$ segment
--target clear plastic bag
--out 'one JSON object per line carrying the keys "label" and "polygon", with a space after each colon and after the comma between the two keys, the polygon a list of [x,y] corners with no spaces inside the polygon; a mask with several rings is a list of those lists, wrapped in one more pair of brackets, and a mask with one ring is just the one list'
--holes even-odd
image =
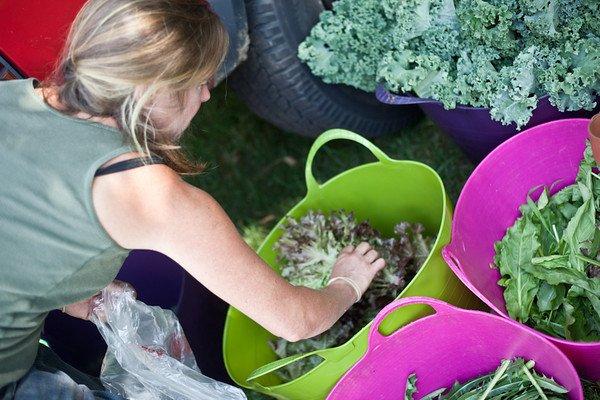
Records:
{"label": "clear plastic bag", "polygon": [[245,395],[240,389],[214,380],[201,374],[183,331],[174,313],[159,307],[152,307],[136,300],[133,289],[127,288],[123,290],[104,290],[95,303],[90,318],[98,328],[108,346],[101,372],[101,380],[107,389],[128,399],[139,400],[153,400],[182,399],[207,400],[211,399],[236,400],[246,399]]}

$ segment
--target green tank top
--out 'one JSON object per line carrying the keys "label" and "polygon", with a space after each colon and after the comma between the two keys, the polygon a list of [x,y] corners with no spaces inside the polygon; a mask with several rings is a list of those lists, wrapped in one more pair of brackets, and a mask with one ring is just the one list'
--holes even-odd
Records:
{"label": "green tank top", "polygon": [[99,223],[92,204],[91,186],[95,171],[108,160],[131,150],[129,145],[124,144],[123,135],[116,130],[99,124],[66,116],[49,107],[34,91],[34,79],[0,82],[0,388],[22,377],[33,364],[43,323],[48,311],[91,297],[114,279],[128,252],[113,241]]}

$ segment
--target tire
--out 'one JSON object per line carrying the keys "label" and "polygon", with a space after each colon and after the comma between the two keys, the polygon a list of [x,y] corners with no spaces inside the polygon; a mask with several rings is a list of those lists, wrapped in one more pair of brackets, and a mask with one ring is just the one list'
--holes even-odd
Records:
{"label": "tire", "polygon": [[403,107],[385,105],[377,101],[374,95],[342,85],[328,85],[312,74],[308,67],[297,58],[297,48],[317,22],[320,13],[324,8],[321,0],[245,0],[250,40],[247,60],[229,77],[232,88],[254,113],[285,131],[293,132],[305,136],[314,137],[331,128],[345,128],[369,137],[397,131],[422,115],[415,106]]}

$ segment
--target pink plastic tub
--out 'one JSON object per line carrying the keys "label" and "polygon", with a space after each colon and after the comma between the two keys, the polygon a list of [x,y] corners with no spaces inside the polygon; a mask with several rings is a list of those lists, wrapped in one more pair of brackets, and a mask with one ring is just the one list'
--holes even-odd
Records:
{"label": "pink plastic tub", "polygon": [[[467,181],[458,200],[454,216],[451,242],[443,251],[444,258],[460,279],[496,312],[503,316],[508,317],[501,287],[497,285],[500,275],[498,270],[490,267],[495,253],[493,244],[502,238],[519,215],[518,207],[525,202],[528,191],[539,185],[551,185],[558,182],[554,187],[556,191],[574,182],[588,135],[589,119],[567,119],[547,123],[527,130],[503,143],[485,158]],[[594,380],[600,380],[600,342],[589,343],[568,341],[546,336],[558,346],[571,360],[582,376]]]}
{"label": "pink plastic tub", "polygon": [[[535,370],[552,378],[569,390],[569,400],[583,400],[582,387],[574,367],[565,355],[549,341],[532,331],[513,321],[488,313],[460,309],[438,300],[420,297],[404,298],[391,304],[380,312],[373,322],[369,336],[369,346],[365,355],[336,385],[326,400],[351,400],[355,399],[384,400],[395,400],[404,398],[407,377],[414,372],[417,377],[417,399],[441,387],[450,387],[456,380],[465,381],[493,371],[499,366],[502,360],[520,357],[536,362]],[[399,308],[413,304],[428,304],[436,313],[418,320],[385,337],[379,333],[378,328],[387,315]]]}

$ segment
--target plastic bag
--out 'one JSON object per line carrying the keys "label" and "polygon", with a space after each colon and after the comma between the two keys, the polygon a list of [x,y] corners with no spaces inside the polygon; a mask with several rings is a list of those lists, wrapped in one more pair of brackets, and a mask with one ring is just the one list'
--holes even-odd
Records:
{"label": "plastic bag", "polygon": [[150,306],[134,299],[134,290],[128,288],[124,290],[111,290],[105,289],[95,302],[90,319],[98,328],[108,347],[101,371],[101,380],[107,389],[128,399],[139,400],[153,400],[182,399],[207,400],[212,399],[237,400],[246,399],[245,395],[240,389],[214,380],[201,374],[180,324],[172,311]]}

